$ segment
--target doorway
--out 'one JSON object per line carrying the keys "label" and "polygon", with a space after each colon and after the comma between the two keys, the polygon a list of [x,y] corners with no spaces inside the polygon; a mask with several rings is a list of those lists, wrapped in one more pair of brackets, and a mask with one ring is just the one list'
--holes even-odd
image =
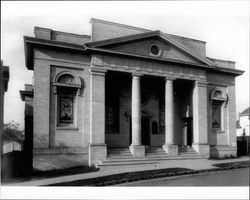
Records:
{"label": "doorway", "polygon": [[183,141],[184,146],[189,146],[191,147],[193,142],[193,138],[192,125],[192,117],[185,117],[187,118],[183,118],[184,122],[184,133],[183,137],[185,141]]}
{"label": "doorway", "polygon": [[142,145],[149,146],[150,146],[150,119],[145,117],[142,117],[141,124],[142,127],[141,128],[142,144]]}
{"label": "doorway", "polygon": [[[149,146],[150,146],[150,118],[148,117],[142,117],[141,120],[141,137],[142,145]],[[130,133],[129,142],[131,145],[132,141],[132,126],[131,117],[130,120]]]}

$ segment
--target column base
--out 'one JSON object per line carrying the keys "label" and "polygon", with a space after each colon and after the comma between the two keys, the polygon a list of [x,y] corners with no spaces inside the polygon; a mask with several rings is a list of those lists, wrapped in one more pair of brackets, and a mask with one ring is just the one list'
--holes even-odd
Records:
{"label": "column base", "polygon": [[92,166],[99,163],[99,162],[107,157],[107,149],[106,144],[90,144],[89,147],[89,166]]}
{"label": "column base", "polygon": [[193,149],[200,155],[204,157],[205,158],[210,158],[210,146],[207,144],[192,144]]}
{"label": "column base", "polygon": [[130,151],[133,156],[138,157],[145,156],[145,146],[141,145],[132,145],[128,148],[130,148]]}
{"label": "column base", "polygon": [[177,156],[178,154],[178,145],[169,145],[165,144],[164,146],[163,144],[163,148],[168,155],[173,156]]}

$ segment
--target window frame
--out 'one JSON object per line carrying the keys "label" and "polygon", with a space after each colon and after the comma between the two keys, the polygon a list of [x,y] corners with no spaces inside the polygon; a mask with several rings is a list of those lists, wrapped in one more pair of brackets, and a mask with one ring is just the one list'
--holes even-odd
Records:
{"label": "window frame", "polygon": [[[53,84],[54,94],[56,95],[55,100],[55,119],[56,129],[60,130],[67,129],[78,129],[77,126],[77,102],[78,96],[82,95],[82,91],[83,85],[81,79],[77,76],[70,72],[65,72],[65,71],[56,75],[53,80]],[[61,122],[60,117],[61,106],[60,102],[62,94],[63,95],[71,95],[72,97],[72,122],[70,123],[64,122],[66,123]],[[67,75],[74,79],[73,83],[65,83],[59,82],[61,77]]]}
{"label": "window frame", "polygon": [[[226,92],[223,89],[216,87],[211,91],[210,97],[211,105],[211,122],[212,130],[213,130],[217,132],[224,132],[224,107],[228,106],[227,105],[228,100],[228,96]],[[219,111],[219,127],[214,127],[213,124],[213,113],[214,105],[216,106]]]}

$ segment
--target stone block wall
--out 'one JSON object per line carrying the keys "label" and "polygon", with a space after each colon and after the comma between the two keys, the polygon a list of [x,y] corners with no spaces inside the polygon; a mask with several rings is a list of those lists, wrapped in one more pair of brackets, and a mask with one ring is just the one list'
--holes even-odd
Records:
{"label": "stone block wall", "polygon": [[208,97],[210,97],[211,92],[214,88],[218,88],[224,92],[228,95],[228,101],[222,105],[222,125],[221,130],[216,130],[212,128],[212,108],[211,101],[209,101],[208,108],[208,140],[210,147],[210,151],[211,157],[217,157],[221,158],[230,157],[236,157],[237,153],[236,130],[236,115],[235,92],[235,77],[228,75],[223,75],[211,73],[208,73]]}
{"label": "stone block wall", "polygon": [[[65,163],[73,156],[78,162],[71,162],[79,165],[79,163],[88,165],[88,150],[83,151],[71,152],[72,148],[79,148],[88,147],[89,141],[89,116],[90,112],[89,107],[89,96],[90,92],[89,85],[89,79],[90,57],[74,53],[70,53],[40,49],[35,49],[34,56],[34,116],[33,163],[33,167],[42,170],[47,170],[47,167],[42,165],[38,167],[42,159],[46,164],[53,163],[57,166],[54,168],[60,168],[60,162],[62,168],[66,167]],[[53,78],[59,73],[64,71],[69,71],[80,77],[83,81],[84,85],[81,94],[76,96],[75,106],[76,106],[75,112],[76,127],[72,129],[65,129],[61,127],[57,127],[57,96],[54,92],[53,83]],[[54,156],[54,149],[65,149],[58,157]],[[43,149],[48,150],[46,154],[43,153]],[[70,152],[71,156],[68,154]]]}

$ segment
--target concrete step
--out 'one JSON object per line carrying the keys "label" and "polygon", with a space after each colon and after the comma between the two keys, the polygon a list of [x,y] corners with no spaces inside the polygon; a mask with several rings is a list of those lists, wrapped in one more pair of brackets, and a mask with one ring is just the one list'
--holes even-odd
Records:
{"label": "concrete step", "polygon": [[107,151],[108,158],[109,157],[123,157],[132,156],[132,155],[129,149],[127,148],[109,148]]}
{"label": "concrete step", "polygon": [[179,153],[198,153],[195,151],[179,151]]}
{"label": "concrete step", "polygon": [[125,150],[121,149],[113,149],[111,150],[107,150],[108,153],[130,153],[130,150],[128,149],[123,149]]}
{"label": "concrete step", "polygon": [[179,153],[196,153],[196,151],[191,147],[179,147]]}
{"label": "concrete step", "polygon": [[138,165],[153,164],[157,164],[161,162],[161,161],[168,160],[190,160],[203,159],[207,159],[200,156],[196,156],[192,157],[188,156],[189,157],[183,156],[179,156],[177,157],[167,157],[159,159],[150,159],[142,160],[144,159],[134,160],[118,160],[106,161],[108,160],[103,161],[96,165],[96,167],[107,166],[111,166],[128,165]]}
{"label": "concrete step", "polygon": [[109,154],[108,153],[107,158],[112,158],[110,159],[117,158],[129,158],[133,157],[131,153],[129,154]]}
{"label": "concrete step", "polygon": [[154,161],[169,160],[177,160],[185,158],[188,159],[200,159],[204,157],[197,155],[192,156],[184,155],[174,156],[170,156],[164,155],[166,156],[158,155],[157,156],[153,156],[137,157],[108,157],[104,160],[99,163],[105,164],[103,163],[115,163],[132,162],[139,162],[143,161],[148,162]]}
{"label": "concrete step", "polygon": [[164,150],[146,150],[147,153],[157,153],[166,152]]}
{"label": "concrete step", "polygon": [[159,156],[157,155],[163,156],[167,156],[166,152],[162,152],[158,153],[146,153],[146,156]]}
{"label": "concrete step", "polygon": [[96,167],[107,166],[114,166],[129,165],[138,165],[153,164],[157,164],[160,162],[158,161],[149,161],[151,162],[147,161],[128,161],[124,162],[103,162],[97,165],[96,166]]}

